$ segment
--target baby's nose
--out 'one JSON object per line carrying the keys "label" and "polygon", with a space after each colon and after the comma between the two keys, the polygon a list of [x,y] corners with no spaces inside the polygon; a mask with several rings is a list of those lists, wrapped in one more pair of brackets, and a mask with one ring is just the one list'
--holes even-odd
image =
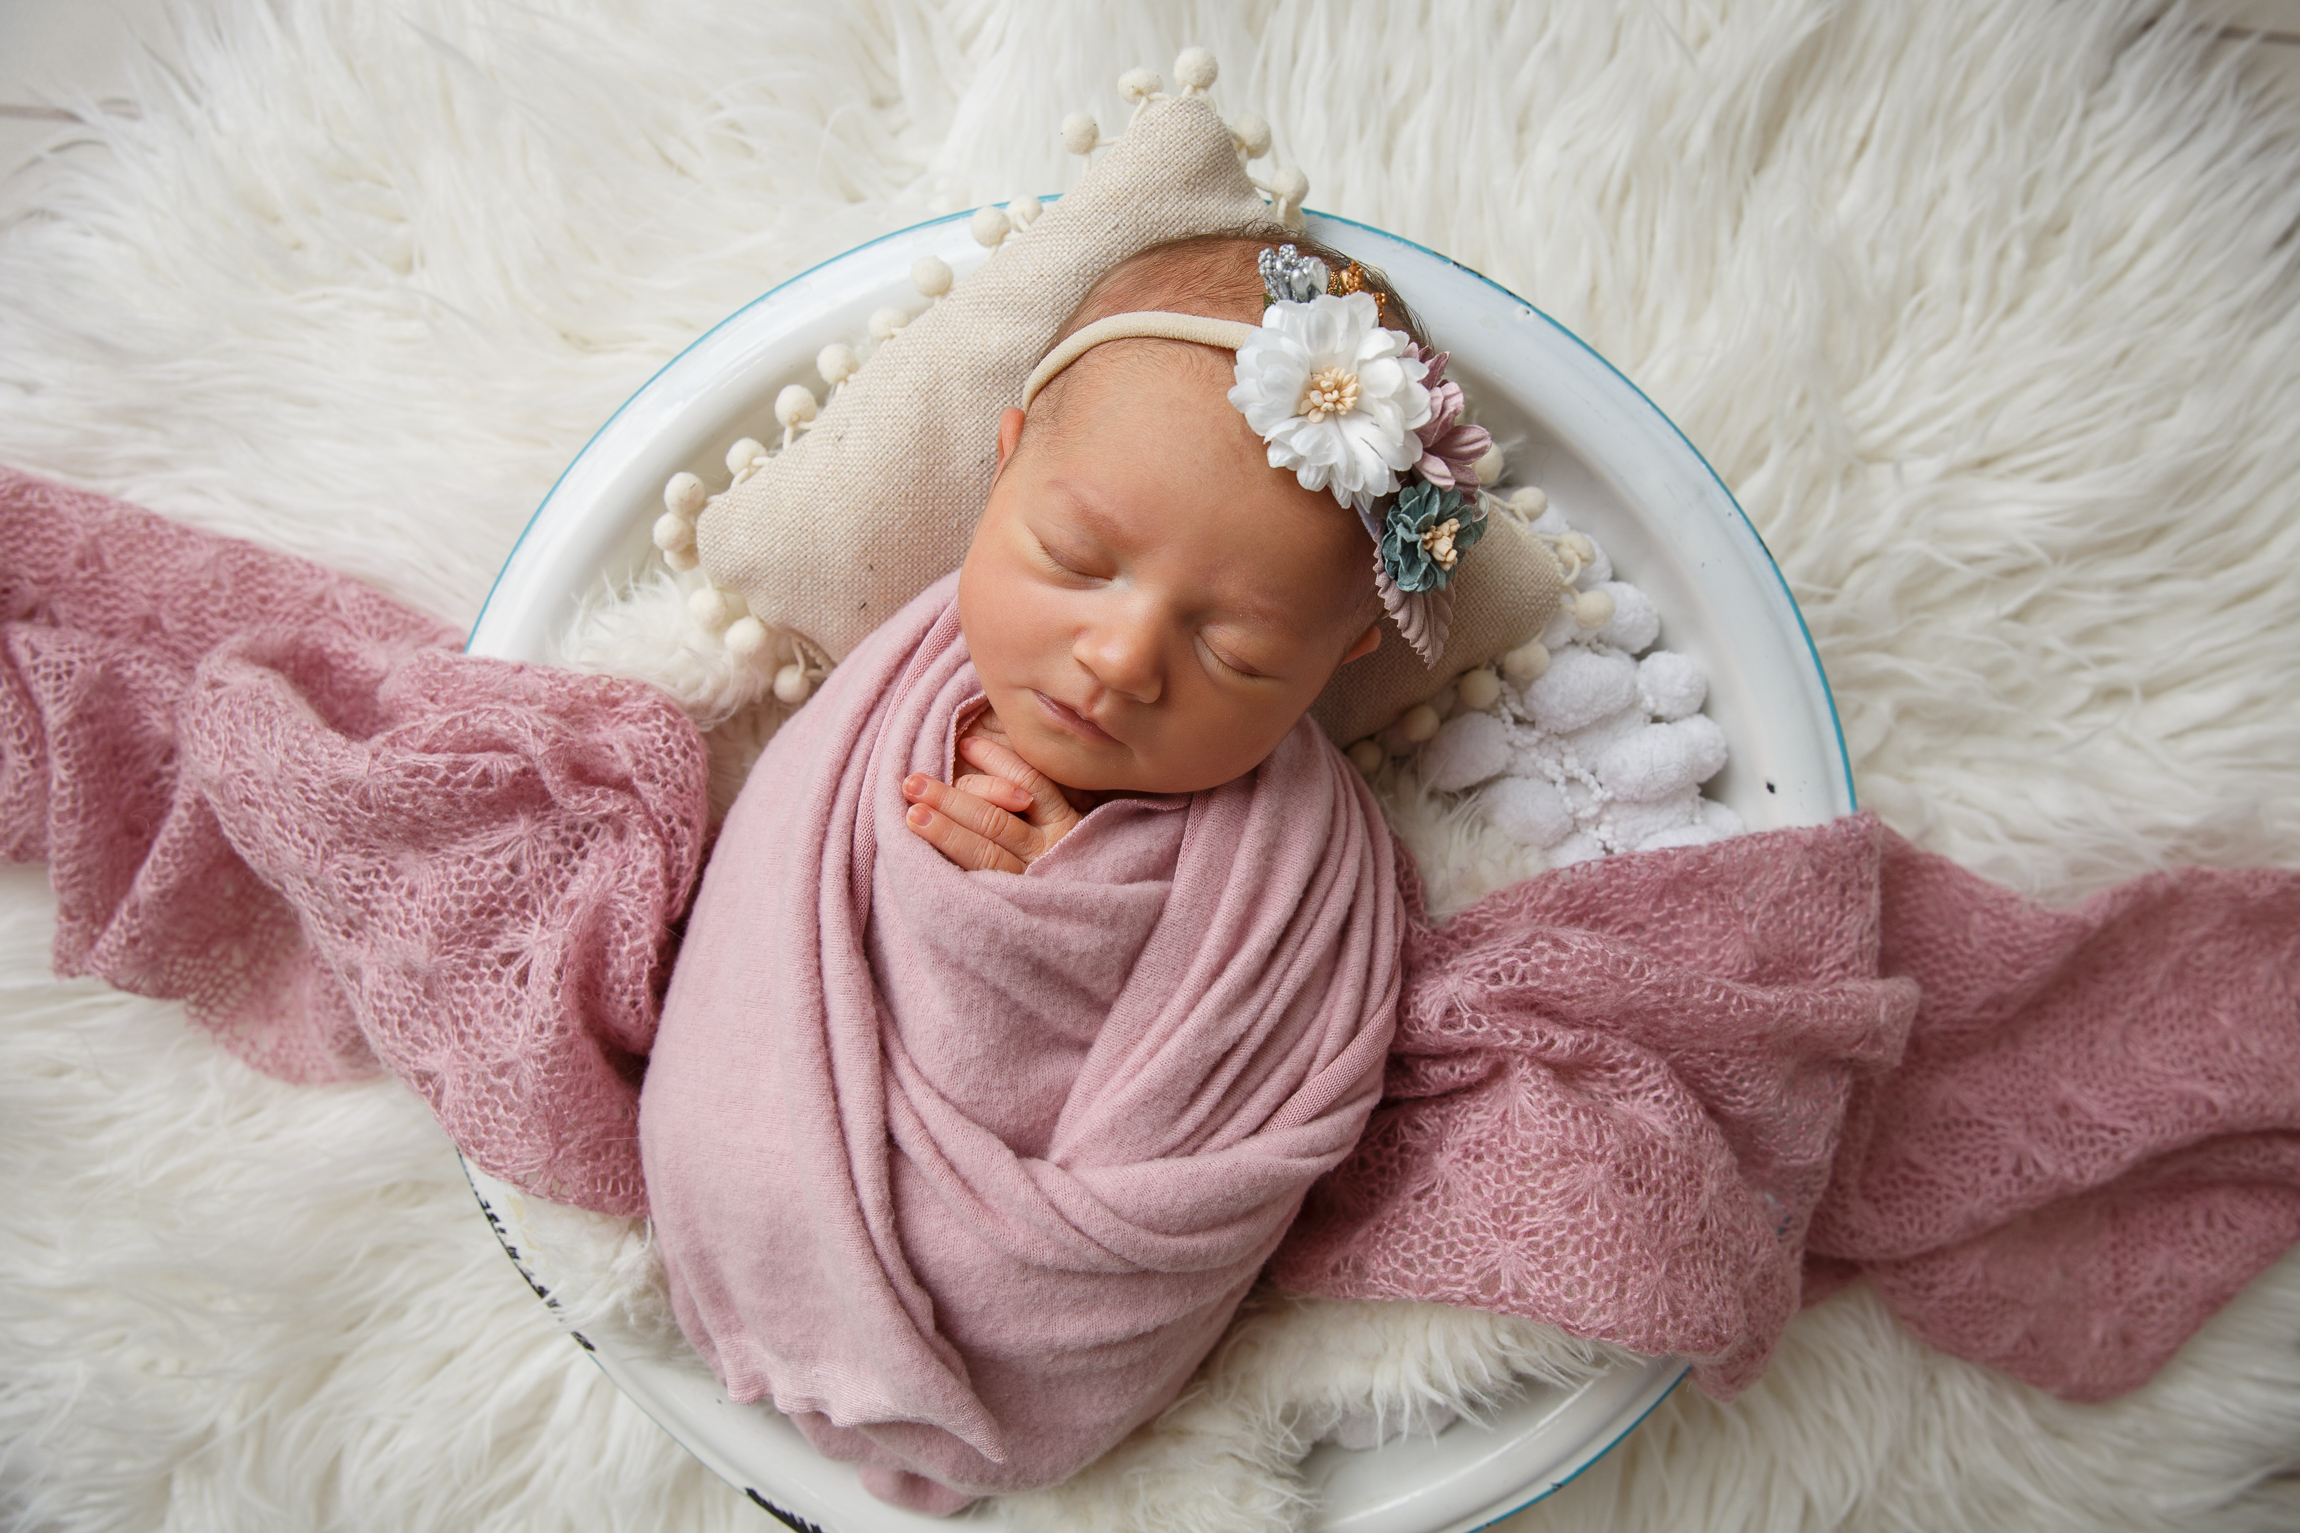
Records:
{"label": "baby's nose", "polygon": [[1073,655],[1103,686],[1144,705],[1155,702],[1162,693],[1161,636],[1154,622],[1138,614],[1126,613],[1101,623],[1081,635]]}

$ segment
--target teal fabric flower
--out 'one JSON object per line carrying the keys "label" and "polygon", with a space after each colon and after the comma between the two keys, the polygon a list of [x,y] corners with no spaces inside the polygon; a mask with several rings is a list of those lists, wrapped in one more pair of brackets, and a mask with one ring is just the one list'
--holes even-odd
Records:
{"label": "teal fabric flower", "polygon": [[1406,486],[1386,513],[1379,549],[1384,570],[1403,593],[1414,594],[1446,588],[1457,570],[1459,557],[1483,537],[1485,519],[1471,511],[1459,489],[1441,489],[1419,478]]}

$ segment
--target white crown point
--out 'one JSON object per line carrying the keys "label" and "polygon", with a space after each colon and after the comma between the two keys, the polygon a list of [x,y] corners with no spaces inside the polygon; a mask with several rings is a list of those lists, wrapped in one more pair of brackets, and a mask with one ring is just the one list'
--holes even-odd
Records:
{"label": "white crown point", "polygon": [[728,448],[724,461],[730,473],[740,473],[750,468],[756,460],[766,455],[766,448],[756,439],[745,437],[737,441]]}
{"label": "white crown point", "polygon": [[1091,153],[1100,143],[1100,129],[1094,118],[1086,113],[1074,113],[1065,117],[1060,128],[1061,140],[1067,152],[1083,156]]}
{"label": "white crown point", "polygon": [[664,553],[690,551],[694,548],[695,529],[691,520],[675,512],[666,512],[653,523],[651,535],[654,545]]}
{"label": "white crown point", "polygon": [[1216,82],[1219,72],[1218,62],[1213,54],[1203,47],[1191,46],[1182,50],[1174,61],[1173,72],[1176,82],[1187,92],[1196,93],[1208,90]]}
{"label": "white crown point", "polygon": [[909,315],[902,309],[887,305],[874,311],[868,320],[868,329],[871,337],[882,342],[890,339],[908,323]]}
{"label": "white crown point", "polygon": [[1476,461],[1473,470],[1480,485],[1492,484],[1500,479],[1505,467],[1504,456],[1498,446],[1493,446]]}
{"label": "white crown point", "polygon": [[1008,203],[1005,210],[1014,230],[1018,233],[1030,227],[1043,212],[1043,204],[1034,196],[1025,196]]}
{"label": "white crown point", "polygon": [[1256,113],[1240,113],[1229,125],[1233,141],[1244,156],[1249,159],[1259,158],[1269,153],[1272,146],[1272,129],[1267,119]]}
{"label": "white crown point", "polygon": [[1157,73],[1145,67],[1136,67],[1121,74],[1118,80],[1118,88],[1121,96],[1131,103],[1140,105],[1161,91],[1162,81]]}

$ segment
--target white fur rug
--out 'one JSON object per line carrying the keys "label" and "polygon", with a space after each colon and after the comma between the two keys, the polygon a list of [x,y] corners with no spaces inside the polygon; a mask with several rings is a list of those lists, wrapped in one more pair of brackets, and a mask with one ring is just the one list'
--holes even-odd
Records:
{"label": "white fur rug", "polygon": [[[431,611],[468,623],[529,510],[599,420],[692,336],[775,281],[872,235],[941,211],[1065,183],[1056,124],[1075,108],[1121,121],[1115,74],[1202,42],[1224,63],[1218,103],[1267,115],[1318,206],[1394,229],[1475,265],[1558,316],[1645,386],[1733,484],[1794,585],[1836,687],[1863,799],[1904,831],[2000,879],[2060,899],[2168,862],[2300,862],[2300,114],[2253,95],[2157,0],[1683,0],[1403,5],[752,1],[225,0],[185,29],[181,69],[143,71],[140,120],[98,117],[0,192],[0,457],[346,568]],[[759,1529],[763,1516],[692,1463],[557,1333],[478,1219],[451,1153],[414,1099],[388,1083],[312,1091],[256,1078],[184,1026],[179,1009],[46,977],[52,909],[38,868],[0,872],[0,1518],[21,1529]],[[2145,1391],[2108,1407],[2070,1407],[1923,1350],[1859,1288],[1801,1318],[1768,1379],[1730,1408],[1681,1391],[1598,1467],[1512,1525],[1533,1529],[2264,1529],[2300,1526],[2300,1257],[2264,1276]]]}

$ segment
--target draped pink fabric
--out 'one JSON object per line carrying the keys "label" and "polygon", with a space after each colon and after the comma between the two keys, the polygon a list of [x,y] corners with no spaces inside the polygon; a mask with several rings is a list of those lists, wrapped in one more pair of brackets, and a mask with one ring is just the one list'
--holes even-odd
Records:
{"label": "draped pink fabric", "polygon": [[549,1198],[658,1217],[689,1331],[742,1399],[773,1393],[830,1452],[869,1460],[880,1492],[930,1509],[1071,1468],[1173,1394],[1264,1259],[1295,1288],[1499,1308],[1649,1351],[1688,1355],[1721,1394],[1755,1377],[1797,1303],[1864,1274],[1919,1336],[2073,1398],[2100,1399],[2144,1381],[2205,1317],[2300,1236],[2300,873],[2188,870],[2140,879],[2067,912],[2034,905],[1907,844],[1868,818],[1578,866],[1516,886],[1431,929],[1359,782],[1306,727],[1252,778],[1188,800],[1107,803],[1028,875],[959,874],[897,823],[905,771],[945,773],[970,684],[950,613],[924,600],[860,650],[777,738],[714,854],[658,1041],[658,1001],[704,841],[703,747],[671,702],[643,686],[458,656],[444,628],[318,567],[0,469],[0,841],[12,861],[47,859],[58,900],[56,969],[172,997],[258,1068],[303,1081],[392,1069],[480,1165]]}
{"label": "draped pink fabric", "polygon": [[1709,1391],[1728,1397],[1758,1376],[1793,1309],[1865,1274],[1917,1335],[2071,1399],[2103,1399],[2140,1385],[2245,1282],[2300,1239],[2300,873],[2190,869],[2138,879],[2070,911],[2052,911],[1990,884],[1859,816],[1820,827],[1582,865],[1502,890],[1437,930],[1410,922],[1400,1022],[1381,1105],[1353,1156],[1315,1188],[1271,1271],[1287,1287],[1336,1297],[1429,1299],[1515,1313],[1646,1352],[1685,1355]]}
{"label": "draped pink fabric", "polygon": [[1316,1177],[1347,1153],[1375,1099],[1395,1009],[1400,913],[1390,841],[1365,785],[1307,721],[1251,776],[1199,795],[1106,801],[1025,874],[963,873],[904,827],[900,782],[911,770],[950,775],[957,732],[980,694],[958,627],[954,575],[937,584],[858,648],[772,742],[726,820],[690,922],[645,1085],[640,1126],[653,1212],[681,1323],[738,1401],[772,1397],[828,1453],[881,1466],[873,1487],[920,1505],[949,1504],[906,1474],[971,1493],[1051,1483],[1082,1466],[1174,1396],[1223,1328]]}
{"label": "draped pink fabric", "polygon": [[324,1081],[389,1069],[421,1092],[455,1142],[484,1169],[550,1197],[629,1214],[646,1207],[636,1143],[637,1088],[682,910],[700,860],[705,810],[702,742],[670,700],[647,686],[460,656],[452,631],[313,564],[177,525],[128,505],[0,468],[0,841],[12,861],[46,860],[59,904],[54,967],[140,993],[187,999],[191,1014],[252,1065],[291,1080]]}

